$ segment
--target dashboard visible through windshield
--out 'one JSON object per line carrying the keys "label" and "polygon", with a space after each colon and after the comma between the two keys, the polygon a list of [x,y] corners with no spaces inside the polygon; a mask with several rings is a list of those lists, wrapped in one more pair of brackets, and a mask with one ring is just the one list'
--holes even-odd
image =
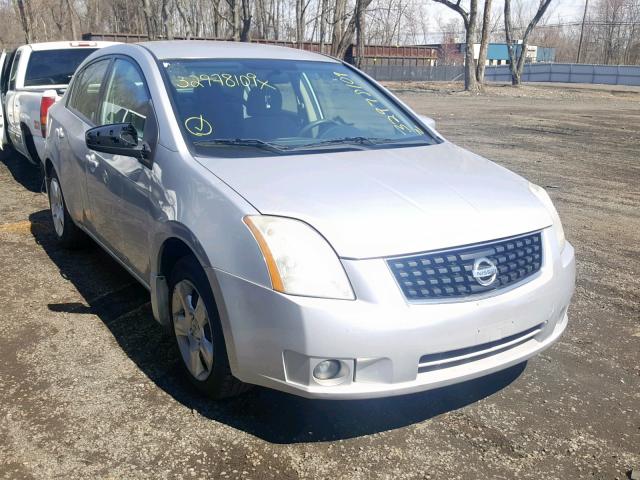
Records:
{"label": "dashboard visible through windshield", "polygon": [[243,146],[250,151],[261,150],[271,153],[310,152],[331,149],[355,149],[434,144],[438,142],[379,89],[365,78],[342,64],[331,62],[249,59],[215,59],[189,60],[165,60],[161,62],[172,98],[176,116],[186,139],[196,153],[203,155],[225,156]]}

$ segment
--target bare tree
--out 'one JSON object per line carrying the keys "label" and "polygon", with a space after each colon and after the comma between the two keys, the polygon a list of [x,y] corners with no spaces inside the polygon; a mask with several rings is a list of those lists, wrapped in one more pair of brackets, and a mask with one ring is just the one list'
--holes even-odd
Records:
{"label": "bare tree", "polygon": [[28,4],[26,5],[27,0],[15,0],[19,13],[20,18],[22,25],[26,43],[31,43],[32,39],[31,29],[31,25],[32,21],[28,14]]}
{"label": "bare tree", "polygon": [[[331,54],[336,57],[340,58],[344,58],[348,48],[353,42],[353,38],[358,26],[358,11],[363,17],[372,0],[357,0],[353,9],[347,14],[347,0],[336,0],[336,7],[334,11],[333,34],[332,39]],[[364,22],[361,23],[362,31],[362,41],[364,41]]]}
{"label": "bare tree", "polygon": [[356,5],[354,15],[355,19],[356,39],[356,64],[357,68],[361,68],[363,63],[363,59],[365,55],[365,14],[366,4],[371,3],[364,0],[356,0]]}
{"label": "bare tree", "polygon": [[157,35],[154,23],[153,16],[152,6],[151,5],[150,0],[141,0],[145,22],[147,35],[150,40],[156,39]]}
{"label": "bare tree", "polygon": [[482,29],[480,45],[478,58],[476,72],[476,78],[479,84],[482,85],[484,81],[485,65],[486,65],[489,35],[491,28],[491,12],[492,0],[485,0],[483,17],[482,20]]}
{"label": "bare tree", "polygon": [[329,4],[329,0],[320,0],[320,17],[319,40],[319,44],[320,52],[324,54],[324,48],[326,37],[326,31],[328,22]]}
{"label": "bare tree", "polygon": [[306,12],[310,2],[310,0],[296,0],[295,8],[296,22],[296,41],[299,47],[301,48],[305,38]]}
{"label": "bare tree", "polygon": [[246,42],[250,41],[250,33],[252,18],[251,11],[251,7],[250,0],[242,0],[242,25],[240,35],[240,41]]}
{"label": "bare tree", "polygon": [[515,40],[513,37],[513,28],[511,20],[511,0],[504,0],[504,13],[505,35],[510,61],[510,68],[513,85],[520,85],[521,81],[521,76],[526,58],[527,52],[527,43],[529,36],[547,10],[552,0],[540,0],[537,10],[534,16],[528,24],[521,38],[520,49],[519,55],[517,55]]}
{"label": "bare tree", "polygon": [[479,91],[479,85],[476,79],[476,65],[474,57],[474,44],[477,26],[476,24],[477,12],[477,0],[470,0],[469,11],[465,10],[461,4],[461,0],[454,2],[450,0],[434,0],[435,2],[443,4],[456,12],[462,17],[466,33],[465,42],[465,90],[475,92]]}

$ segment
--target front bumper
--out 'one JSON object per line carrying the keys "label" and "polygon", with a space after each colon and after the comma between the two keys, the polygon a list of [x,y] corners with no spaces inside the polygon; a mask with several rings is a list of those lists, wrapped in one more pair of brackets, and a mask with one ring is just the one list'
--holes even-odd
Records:
{"label": "front bumper", "polygon": [[[216,269],[206,271],[216,291],[232,372],[240,380],[311,398],[356,399],[399,395],[436,388],[482,376],[522,362],[554,343],[566,328],[568,306],[574,289],[575,277],[574,249],[568,242],[562,252],[554,251],[556,247],[548,230],[543,233],[543,245],[546,253],[542,268],[532,279],[517,287],[485,298],[443,303],[408,304],[383,259],[343,261],[357,297],[355,301],[334,300],[284,295]],[[339,359],[349,373],[339,382],[316,381],[311,373],[315,365],[325,359]],[[450,360],[430,361],[439,353]]]}

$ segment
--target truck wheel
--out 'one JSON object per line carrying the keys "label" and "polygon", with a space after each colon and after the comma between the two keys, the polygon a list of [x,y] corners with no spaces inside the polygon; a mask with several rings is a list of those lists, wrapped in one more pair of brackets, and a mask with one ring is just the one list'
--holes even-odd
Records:
{"label": "truck wheel", "polygon": [[239,381],[231,374],[221,323],[207,276],[195,258],[190,255],[179,259],[169,277],[170,306],[172,330],[180,353],[181,364],[192,384],[201,392],[214,400],[238,395],[249,389],[250,385]]}
{"label": "truck wheel", "polygon": [[81,247],[86,243],[87,237],[85,233],[77,227],[70,216],[66,206],[60,184],[56,173],[53,169],[51,174],[47,179],[47,189],[55,236],[60,244],[65,248],[74,249]]}

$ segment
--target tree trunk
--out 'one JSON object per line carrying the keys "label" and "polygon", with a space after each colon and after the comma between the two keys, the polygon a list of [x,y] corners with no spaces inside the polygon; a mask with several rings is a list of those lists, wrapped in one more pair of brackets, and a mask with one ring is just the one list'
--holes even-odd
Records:
{"label": "tree trunk", "polygon": [[466,27],[466,40],[465,63],[465,91],[477,92],[479,88],[476,79],[476,63],[474,57],[474,43],[476,34],[477,0],[471,0],[468,18],[468,23]]}
{"label": "tree trunk", "polygon": [[321,0],[320,25],[320,34],[319,32],[320,37],[319,42],[320,52],[324,53],[325,42],[326,36],[326,30],[328,15],[328,0]]}
{"label": "tree trunk", "polygon": [[30,20],[27,15],[25,7],[25,3],[24,0],[16,0],[22,25],[23,30],[25,37],[25,43],[29,44],[32,40],[31,29],[31,24]]}
{"label": "tree trunk", "polygon": [[454,2],[450,0],[433,0],[444,5],[457,12],[462,17],[464,24],[466,33],[465,50],[465,91],[478,92],[478,83],[476,79],[476,63],[474,57],[474,43],[476,34],[477,0],[470,0],[469,9],[468,13],[460,4],[460,0]]}
{"label": "tree trunk", "polygon": [[245,42],[250,42],[250,31],[252,19],[250,0],[242,0],[242,27],[240,35],[240,41]]}
{"label": "tree trunk", "polygon": [[156,40],[156,33],[154,28],[154,24],[152,16],[152,11],[151,6],[149,0],[141,0],[142,2],[143,11],[148,39],[151,40]]}
{"label": "tree trunk", "polygon": [[232,19],[233,23],[232,28],[232,37],[234,41],[240,41],[241,30],[240,23],[240,0],[232,0]]}
{"label": "tree trunk", "polygon": [[72,39],[74,40],[78,39],[76,25],[75,20],[76,22],[77,13],[74,8],[71,0],[66,0],[66,6],[69,13],[69,18],[71,29],[72,35]]}
{"label": "tree trunk", "polygon": [[505,37],[508,49],[510,60],[510,68],[512,79],[512,83],[515,87],[521,84],[521,76],[526,59],[527,45],[527,41],[529,36],[549,7],[551,0],[541,0],[537,11],[535,15],[529,23],[521,39],[521,46],[519,56],[514,46],[513,31],[511,21],[511,0],[505,0],[504,7]]}
{"label": "tree trunk", "polygon": [[295,10],[296,18],[296,40],[298,48],[302,48],[304,40],[305,30],[305,6],[306,0],[296,0]]}
{"label": "tree trunk", "polygon": [[476,79],[481,86],[484,82],[485,67],[487,58],[488,42],[491,19],[491,8],[492,0],[485,0],[481,38],[479,55],[476,72]]}
{"label": "tree trunk", "polygon": [[365,53],[365,17],[364,6],[365,0],[356,0],[355,20],[356,38],[356,67],[360,69],[363,64],[363,60]]}
{"label": "tree trunk", "polygon": [[169,0],[162,0],[162,10],[161,8],[162,22],[165,39],[172,40],[173,36],[171,31],[169,19]]}
{"label": "tree trunk", "polygon": [[[344,33],[344,23],[346,12],[346,4],[347,0],[336,0],[335,5],[333,23],[333,28],[331,50],[331,55],[338,57],[340,57],[341,43]],[[345,55],[343,51],[341,55]]]}
{"label": "tree trunk", "polygon": [[182,3],[182,0],[176,0],[176,7],[181,18],[184,24],[184,30],[185,28],[184,34],[186,39],[188,40],[191,38],[192,32],[191,23],[191,19],[189,18],[184,10]]}

